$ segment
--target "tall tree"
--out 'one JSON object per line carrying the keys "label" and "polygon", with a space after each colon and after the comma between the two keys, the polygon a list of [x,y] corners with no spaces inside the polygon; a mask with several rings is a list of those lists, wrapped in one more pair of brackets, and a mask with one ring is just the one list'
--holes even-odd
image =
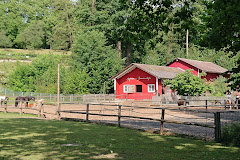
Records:
{"label": "tall tree", "polygon": [[5,31],[0,31],[0,47],[7,48],[11,47],[12,46],[12,42],[10,40],[8,36],[7,36]]}
{"label": "tall tree", "polygon": [[16,38],[15,42],[20,48],[31,49],[41,48],[43,44],[43,39],[44,35],[42,27],[42,23],[40,21],[35,23],[30,24],[27,28],[23,29],[25,30],[19,34]]}
{"label": "tall tree", "polygon": [[[220,0],[216,0],[214,1],[206,1],[207,9],[207,13],[204,18],[208,28],[208,32],[207,33],[203,38],[202,45],[203,45],[220,50],[222,49],[226,51],[231,51],[235,54],[231,54],[234,56],[240,51],[240,41],[239,37],[240,33],[240,21],[239,17],[240,9],[240,1],[230,0],[231,1]],[[228,81],[230,85],[233,90],[238,89],[239,91],[240,87],[239,85],[240,83],[240,68],[239,61],[240,63],[240,58],[238,58],[237,64],[232,70],[233,74],[234,73]]]}
{"label": "tall tree", "polygon": [[54,25],[52,31],[53,31],[51,36],[52,46],[53,49],[68,49],[72,47],[72,25],[70,17],[71,17],[72,12],[71,8],[75,7],[74,6],[72,2],[68,0],[53,0],[52,6],[52,10],[51,11],[54,17],[54,19],[51,19],[55,22],[53,23]]}
{"label": "tall tree", "polygon": [[122,67],[121,66],[121,60],[119,60],[118,54],[117,54],[115,49],[112,49],[112,46],[108,46],[107,43],[106,38],[102,32],[96,31],[92,30],[94,31],[80,31],[77,38],[74,42],[73,49],[73,56],[74,64],[72,64],[78,67],[78,68],[82,68],[88,74],[90,78],[90,81],[88,85],[89,91],[91,93],[99,93],[103,92],[103,87],[105,82],[106,84],[106,89],[108,92],[113,89],[112,86],[111,82],[109,82],[109,78],[116,74]]}
{"label": "tall tree", "polygon": [[208,33],[205,35],[203,43],[207,45],[212,48],[220,49],[224,48],[230,51],[236,52],[240,51],[240,41],[239,37],[240,31],[240,20],[239,16],[240,10],[240,1],[234,0],[224,1],[226,0],[216,0],[214,1],[205,1],[208,8],[207,13],[204,18],[207,24],[208,29]]}

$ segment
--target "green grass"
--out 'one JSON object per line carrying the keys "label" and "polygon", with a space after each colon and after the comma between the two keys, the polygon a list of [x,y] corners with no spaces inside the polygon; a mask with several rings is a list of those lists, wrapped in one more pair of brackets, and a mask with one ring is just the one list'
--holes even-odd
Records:
{"label": "green grass", "polygon": [[[240,158],[240,149],[236,147],[226,147],[216,143],[197,140],[188,139],[177,137],[164,136],[122,128],[87,123],[64,121],[49,120],[29,119],[17,114],[8,114],[0,113],[0,159],[66,159],[102,159],[106,158],[113,159],[122,159],[137,160],[141,159],[146,160],[156,159],[167,160],[188,160],[197,159],[210,160],[217,159],[236,160]],[[79,146],[61,146],[65,144],[75,144]]]}
{"label": "green grass", "polygon": [[71,55],[71,51],[53,50],[48,49],[34,50],[15,49],[4,49],[0,48],[0,59],[3,60],[24,60],[31,61],[35,58],[40,54],[48,54],[53,55],[51,54],[64,56],[66,57],[70,57],[68,56]]}
{"label": "green grass", "polygon": [[9,48],[5,49],[4,48],[0,48],[0,52],[8,53],[12,54],[11,53],[15,54],[14,53],[30,54],[51,54],[66,55],[70,55],[71,53],[71,51],[58,50],[44,49],[37,50],[25,49],[13,49]]}

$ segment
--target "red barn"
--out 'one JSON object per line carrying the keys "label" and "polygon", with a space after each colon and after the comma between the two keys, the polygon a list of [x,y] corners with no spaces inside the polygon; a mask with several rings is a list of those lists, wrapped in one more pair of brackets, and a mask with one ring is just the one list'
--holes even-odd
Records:
{"label": "red barn", "polygon": [[213,79],[222,74],[228,70],[215,64],[214,63],[187,59],[181,58],[177,58],[166,66],[149,65],[133,63],[110,79],[114,81],[114,89],[116,98],[121,99],[133,99],[137,100],[148,99],[152,99],[153,96],[165,94],[171,92],[170,88],[163,86],[163,80],[168,79],[172,79],[178,74],[183,72],[188,69],[193,69],[193,74],[198,75],[203,71],[207,73],[206,77],[201,77],[209,80]]}
{"label": "red barn", "polygon": [[[204,71],[207,74],[206,77],[202,77],[202,78],[206,78],[209,82],[212,79],[216,79],[219,75],[224,73],[228,71],[228,70],[211,62],[207,62],[203,61],[193,60],[181,58],[176,58],[176,59],[168,64],[167,65],[167,66],[176,68],[180,68],[184,70],[190,69],[194,70],[191,72],[195,75],[200,76],[198,75]],[[225,74],[224,76],[228,78],[229,78],[229,75]]]}
{"label": "red barn", "polygon": [[114,88],[116,96],[116,98],[123,99],[133,99],[137,100],[146,99],[152,99],[152,96],[160,95],[165,93],[167,88],[162,86],[162,83],[164,79],[171,79],[175,77],[178,73],[180,73],[184,72],[182,69],[164,66],[149,65],[145,64],[141,64],[133,63],[124,69],[116,75],[110,79],[114,80]]}

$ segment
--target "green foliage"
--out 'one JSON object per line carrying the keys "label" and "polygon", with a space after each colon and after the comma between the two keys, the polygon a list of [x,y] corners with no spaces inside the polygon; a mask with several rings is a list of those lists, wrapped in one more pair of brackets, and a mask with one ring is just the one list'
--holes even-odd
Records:
{"label": "green foliage", "polygon": [[191,70],[187,70],[183,73],[181,73],[171,80],[168,80],[164,82],[164,85],[170,85],[170,88],[177,91],[177,94],[182,95],[188,95],[193,96],[200,95],[206,92],[207,91],[212,92],[212,86],[206,82],[206,79],[201,79],[200,77],[196,76],[191,73]]}
{"label": "green foliage", "polygon": [[235,57],[234,57],[236,60],[236,64],[238,64],[229,71],[232,73],[230,77],[227,82],[228,82],[230,87],[231,87],[232,90],[239,90],[240,88],[240,84],[239,86],[240,82],[240,52],[239,51]]}
{"label": "green foliage", "polygon": [[212,95],[215,96],[224,96],[226,92],[227,91],[231,89],[228,87],[226,81],[227,83],[227,79],[225,77],[221,76],[220,76],[212,82],[213,88]]}
{"label": "green foliage", "polygon": [[229,145],[236,146],[240,147],[240,122],[236,123],[233,123],[224,127],[223,128],[222,137],[221,142],[226,145]]}
{"label": "green foliage", "polygon": [[34,92],[35,90],[34,80],[35,78],[35,71],[33,67],[29,64],[25,64],[23,65],[19,65],[14,72],[9,75],[8,85],[14,90],[18,91],[29,92]]}
{"label": "green foliage", "polygon": [[108,82],[110,78],[114,75],[121,69],[122,61],[116,52],[116,50],[112,49],[111,46],[107,46],[106,43],[106,39],[103,33],[99,32],[92,30],[94,31],[87,31],[85,32],[81,31],[79,32],[78,37],[74,42],[73,51],[73,55],[74,65],[84,69],[89,76],[90,77],[90,81],[88,86],[90,94],[91,93],[102,93],[103,91],[103,87],[105,81],[106,83],[106,89],[107,91],[111,90],[113,86]]}
{"label": "green foliage", "polygon": [[63,88],[64,92],[62,93],[67,94],[87,94],[89,93],[89,89],[88,86],[91,80],[89,76],[85,71],[80,68],[68,68],[66,72],[66,73],[64,81],[64,86],[63,84],[64,90]]}
{"label": "green foliage", "polygon": [[240,7],[236,7],[236,6],[240,6],[240,1],[236,0],[227,1],[223,0],[216,0],[214,1],[206,1],[207,11],[207,15],[206,13],[204,19],[207,24],[208,29],[208,33],[204,35],[203,43],[212,48],[220,49],[224,48],[230,51],[236,52],[240,51],[240,42],[239,37],[240,23],[239,14],[236,14],[240,12]]}
{"label": "green foliage", "polygon": [[[18,91],[32,92],[49,93],[57,93],[57,65],[61,60],[61,56],[55,55],[39,55],[31,64],[27,64],[19,65],[14,72],[12,72],[9,76],[9,78],[7,84],[11,89]],[[64,73],[64,67],[62,67],[61,70],[61,75],[65,74]]]}
{"label": "green foliage", "polygon": [[[70,87],[77,83],[80,85],[76,91],[78,93],[99,93],[103,92],[105,82],[107,92],[112,91],[112,82],[107,80],[121,69],[124,60],[128,64],[133,62],[160,65],[164,65],[177,57],[213,62],[229,70],[233,70],[234,74],[231,77],[230,82],[232,88],[239,88],[239,68],[238,63],[239,56],[237,53],[240,47],[239,38],[239,20],[238,16],[239,6],[239,1],[233,1],[223,2],[223,0],[209,1],[195,0],[175,1],[169,0],[159,1],[137,0],[139,1],[119,0],[81,0],[76,1],[68,0],[48,0],[38,1],[26,0],[22,1],[16,0],[7,0],[1,1],[0,10],[0,47],[9,47],[29,49],[40,48],[45,48],[67,50],[72,49],[72,42],[75,43],[73,57],[71,64],[67,64],[70,68],[78,65],[79,71],[73,71],[84,80],[81,76],[86,77],[86,82],[81,80],[77,81],[75,76],[69,78],[68,69],[65,65],[61,76],[67,79],[62,85],[67,84],[65,93],[73,93]],[[33,63],[36,76],[34,80],[40,87],[34,88],[38,90],[55,92],[56,82],[49,77],[56,77],[54,72],[56,64],[49,64],[48,60],[41,59],[45,64],[36,61]],[[186,53],[186,30],[189,29],[189,53],[187,57]],[[10,58],[19,59],[25,59],[21,55]],[[0,55],[4,59],[9,57]],[[42,76],[49,80],[43,80]],[[118,48],[117,52],[114,48]],[[79,83],[83,83],[82,87]],[[204,47],[214,48],[209,49]]]}
{"label": "green foliage", "polygon": [[19,47],[27,49],[32,49],[41,48],[43,44],[43,38],[44,34],[43,33],[42,26],[41,22],[37,22],[39,23],[34,23],[30,25],[22,32],[18,35],[15,41],[15,42]]}
{"label": "green foliage", "polygon": [[5,48],[7,48],[12,47],[12,43],[6,34],[6,32],[5,31],[1,31],[0,34],[0,47]]}

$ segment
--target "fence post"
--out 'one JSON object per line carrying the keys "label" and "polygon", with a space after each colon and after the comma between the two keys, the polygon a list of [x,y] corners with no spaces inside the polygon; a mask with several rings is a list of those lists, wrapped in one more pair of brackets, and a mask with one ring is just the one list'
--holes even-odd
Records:
{"label": "fence post", "polygon": [[61,108],[61,104],[60,102],[57,112],[57,116],[58,120],[61,120],[61,113],[60,115]]}
{"label": "fence post", "polygon": [[220,112],[216,112],[215,114],[214,112],[214,117],[215,131],[215,140],[216,142],[220,142],[221,140],[221,125],[220,116]]}
{"label": "fence post", "polygon": [[237,105],[236,109],[239,109],[239,99],[237,99]]}
{"label": "fence post", "polygon": [[22,115],[22,101],[20,101],[20,115]]}
{"label": "fence post", "polygon": [[121,125],[120,120],[121,122],[121,105],[119,105],[118,108],[118,127],[122,126]]}
{"label": "fence post", "polygon": [[54,105],[56,105],[56,94],[54,97]]}
{"label": "fence post", "polygon": [[208,104],[208,100],[205,101],[206,106],[206,110],[207,110]]}
{"label": "fence post", "polygon": [[164,119],[165,109],[162,109],[161,120],[160,131],[160,135],[163,135],[164,121]]}
{"label": "fence post", "polygon": [[42,116],[41,115],[42,106],[40,102],[38,104],[39,111],[38,109],[38,117]]}
{"label": "fence post", "polygon": [[86,121],[90,120],[89,119],[89,104],[87,104],[86,109]]}
{"label": "fence post", "polygon": [[4,113],[7,113],[7,102],[4,106]]}
{"label": "fence post", "polygon": [[83,95],[83,103],[86,103],[85,95]]}

